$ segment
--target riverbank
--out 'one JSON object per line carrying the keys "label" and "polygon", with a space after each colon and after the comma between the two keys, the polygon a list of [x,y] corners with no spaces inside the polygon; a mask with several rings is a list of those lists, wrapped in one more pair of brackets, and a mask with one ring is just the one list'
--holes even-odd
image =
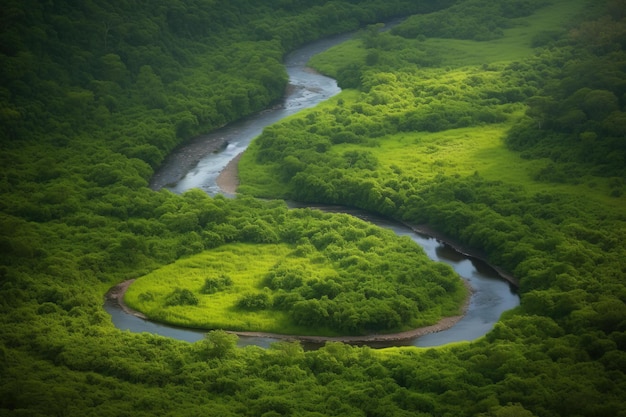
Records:
{"label": "riverbank", "polygon": [[124,300],[124,296],[129,287],[136,279],[131,279],[123,282],[111,288],[105,295],[105,299],[126,313],[142,319],[148,319],[148,317],[141,313],[132,309],[125,304]]}
{"label": "riverbank", "polygon": [[492,265],[488,260],[486,255],[480,251],[466,246],[428,226],[424,224],[416,226],[411,224],[403,223],[416,233],[433,238],[449,246],[461,254],[466,256],[483,262],[495,271],[499,276],[517,289],[519,286],[519,281],[509,272],[499,267]]}
{"label": "riverbank", "polygon": [[238,154],[235,158],[230,161],[219,174],[216,180],[217,185],[223,193],[232,195],[236,194],[236,190],[239,184],[238,169],[238,164],[243,152]]}
{"label": "riverbank", "polygon": [[[385,334],[375,334],[360,336],[341,336],[333,337],[298,335],[291,335],[262,332],[230,331],[226,332],[244,337],[255,337],[270,338],[279,340],[296,341],[311,343],[322,344],[326,342],[338,342],[352,344],[364,344],[376,342],[395,342],[414,339],[421,336],[446,330],[450,328],[460,321],[466,313],[469,307],[473,291],[468,282],[464,280],[468,293],[461,310],[462,314],[444,318],[435,324],[414,329],[402,332]],[[124,301],[124,296],[129,287],[136,279],[132,279],[123,282],[111,288],[105,295],[106,301],[120,309],[126,313],[145,320],[151,320],[141,312],[131,309]]]}
{"label": "riverbank", "polygon": [[[180,146],[178,150],[170,153],[162,164],[160,168],[156,170],[150,181],[149,186],[151,189],[156,190],[169,186],[178,182],[206,156],[211,153],[216,153],[222,150],[228,146],[228,141],[223,137],[214,138],[207,135],[201,135]],[[211,134],[215,135],[219,133],[219,129]]]}

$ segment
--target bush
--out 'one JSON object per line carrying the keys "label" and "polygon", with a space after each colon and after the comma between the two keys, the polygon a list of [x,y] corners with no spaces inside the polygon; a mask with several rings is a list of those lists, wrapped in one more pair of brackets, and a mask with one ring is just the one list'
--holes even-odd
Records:
{"label": "bush", "polygon": [[265,293],[258,293],[254,294],[250,293],[245,295],[237,301],[237,306],[242,309],[249,310],[259,310],[264,309],[270,306],[270,301],[269,296]]}
{"label": "bush", "polygon": [[177,288],[171,293],[166,297],[165,306],[193,306],[198,304],[198,299],[190,290]]}
{"label": "bush", "polygon": [[212,294],[223,290],[228,287],[232,286],[233,283],[231,278],[228,276],[223,274],[218,277],[212,277],[206,278],[203,286],[200,291],[203,294]]}

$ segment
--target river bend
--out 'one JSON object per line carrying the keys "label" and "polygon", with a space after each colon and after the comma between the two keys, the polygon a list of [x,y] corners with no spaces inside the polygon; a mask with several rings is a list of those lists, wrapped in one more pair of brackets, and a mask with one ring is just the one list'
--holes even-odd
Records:
{"label": "river bend", "polygon": [[[246,149],[249,144],[265,127],[301,110],[312,107],[340,92],[335,80],[321,75],[305,66],[312,56],[350,38],[351,34],[343,34],[311,43],[288,55],[285,59],[290,85],[282,103],[264,111],[197,138],[172,153],[152,178],[150,185],[154,190],[166,188],[178,194],[192,188],[201,188],[212,196],[221,192],[216,183],[217,177],[230,161]],[[431,237],[417,233],[407,226],[361,212],[350,212],[375,224],[392,230],[400,236],[408,236],[422,247],[431,260],[450,264],[458,274],[469,283],[473,290],[466,314],[458,323],[446,330],[402,341],[367,343],[373,347],[383,347],[404,345],[423,346],[436,346],[461,341],[471,341],[483,336],[492,329],[502,313],[519,305],[519,298],[510,283],[502,279],[494,269],[480,260],[462,254],[443,242]],[[135,332],[148,332],[191,342],[203,339],[206,331],[180,328],[157,323],[128,314],[108,301],[104,306],[118,328]],[[251,337],[239,336],[239,346],[254,345],[266,347],[278,339],[267,337]]]}

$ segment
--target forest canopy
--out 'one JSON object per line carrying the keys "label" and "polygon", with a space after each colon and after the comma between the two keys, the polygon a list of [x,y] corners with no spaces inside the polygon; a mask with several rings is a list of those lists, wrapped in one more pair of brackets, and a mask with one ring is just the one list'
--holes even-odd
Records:
{"label": "forest canopy", "polygon": [[[444,1],[198,0],[125,2],[4,0],[0,12],[0,414],[39,416],[201,415],[482,416],[624,416],[626,392],[626,324],[624,182],[624,0],[470,0]],[[483,339],[430,349],[410,347],[379,350],[333,343],[309,352],[297,343],[279,342],[267,349],[251,346],[238,349],[236,337],[217,329],[195,344],[150,334],[119,331],[103,308],[104,295],[113,285],[218,250],[296,242],[311,230],[290,237],[276,225],[289,216],[323,216],[305,211],[288,212],[282,203],[246,197],[210,197],[198,189],[180,195],[148,189],[148,181],[165,156],[186,140],[262,109],[280,99],[288,81],[281,61],[284,54],[310,40],[362,27],[360,35],[315,61],[316,68],[337,78],[345,92],[325,104],[267,129],[244,156],[240,168],[242,194],[349,204],[412,223],[423,223],[485,254],[491,262],[512,271],[520,281],[521,307],[506,313]],[[234,285],[234,276],[204,276],[194,292],[173,289],[165,295],[165,304],[191,306]],[[263,286],[292,286],[290,272],[276,267]],[[390,31],[378,32],[380,21],[416,14]],[[265,298],[253,295],[240,299],[242,308],[261,307]],[[326,231],[308,238],[315,250],[335,234]]]}

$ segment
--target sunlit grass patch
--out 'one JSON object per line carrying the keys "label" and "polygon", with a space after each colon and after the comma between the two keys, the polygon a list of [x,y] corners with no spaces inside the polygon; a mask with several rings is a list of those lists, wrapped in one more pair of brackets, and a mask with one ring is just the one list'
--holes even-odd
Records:
{"label": "sunlit grass patch", "polygon": [[[503,149],[502,140],[506,126],[500,125],[491,125],[478,128],[465,128],[433,133],[427,133],[423,132],[398,134],[381,141],[381,146],[372,150],[384,165],[397,165],[404,171],[418,176],[422,179],[430,180],[439,175],[456,175],[465,176],[472,175],[476,172],[499,176],[494,170],[500,171],[500,167],[508,163],[502,159],[503,155],[509,160],[518,156]],[[488,159],[473,157],[480,151],[493,153]],[[517,170],[513,177],[528,177],[528,173],[522,168]]]}
{"label": "sunlit grass patch", "polygon": [[487,41],[429,38],[423,44],[437,51],[442,57],[442,65],[453,65],[457,66],[491,64],[495,63],[516,61],[532,54],[534,50],[533,46],[542,36],[549,37],[550,33],[563,26],[581,13],[587,1],[583,0],[557,2],[541,9],[529,17],[516,19],[514,27],[504,30],[504,37]]}
{"label": "sunlit grass patch", "polygon": [[343,66],[348,66],[352,64],[359,65],[365,61],[367,53],[366,49],[362,47],[361,41],[357,39],[353,39],[332,47],[323,53],[313,56],[308,64],[320,72],[329,76],[336,77],[338,68],[337,65],[339,63]]}
{"label": "sunlit grass patch", "polygon": [[256,155],[254,151],[255,145],[254,141],[242,155],[238,165],[238,174],[240,185],[237,190],[238,193],[252,195],[263,198],[263,197],[280,198],[284,196],[284,192],[281,185],[280,180],[273,171],[266,169],[266,167],[255,162]]}
{"label": "sunlit grass patch", "polygon": [[[314,269],[306,258],[288,257],[292,249],[288,244],[265,245],[239,244],[231,244],[181,260],[155,271],[136,280],[127,291],[125,301],[129,306],[140,311],[154,319],[176,325],[208,329],[221,328],[236,330],[245,330],[284,331],[284,313],[270,310],[246,311],[237,308],[237,304],[243,295],[261,293],[268,290],[263,288],[263,279],[271,268],[278,262],[303,266],[313,277],[328,272],[329,266],[317,263]],[[197,305],[167,305],[167,297],[177,289],[188,290],[197,298]],[[228,276],[232,281],[232,285],[214,293],[203,295],[202,290],[206,278]]]}
{"label": "sunlit grass patch", "polygon": [[[549,159],[523,159],[519,153],[509,150],[504,142],[510,124],[506,123],[449,130],[440,132],[406,132],[388,136],[381,140],[379,147],[370,148],[370,152],[374,154],[385,168],[397,167],[422,181],[430,181],[439,175],[448,176],[468,177],[477,173],[484,179],[522,187],[528,194],[541,192],[576,195],[582,195],[606,206],[616,208],[623,207],[625,198],[610,197],[610,178],[586,176],[580,179],[580,184],[565,184],[536,181],[536,175],[551,163]],[[350,149],[353,145],[344,145],[336,150],[343,152]]]}

